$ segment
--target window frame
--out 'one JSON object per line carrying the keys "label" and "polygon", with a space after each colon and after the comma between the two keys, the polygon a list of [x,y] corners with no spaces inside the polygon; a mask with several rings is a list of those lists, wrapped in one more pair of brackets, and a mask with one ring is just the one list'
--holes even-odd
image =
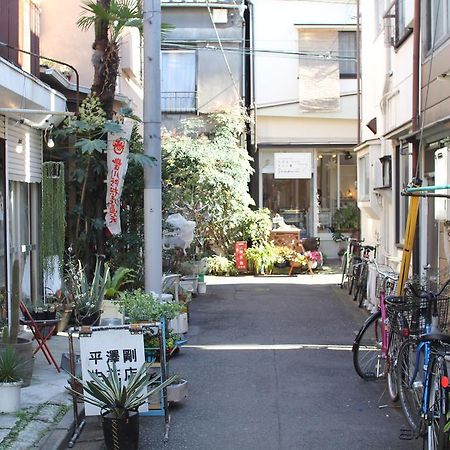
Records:
{"label": "window frame", "polygon": [[358,170],[357,174],[358,186],[358,195],[357,197],[359,202],[368,202],[370,199],[370,164],[369,153],[367,153],[358,158]]}
{"label": "window frame", "polygon": [[[194,90],[182,92],[183,91],[163,91],[163,74],[162,72],[161,85],[161,111],[164,113],[190,113],[197,112],[198,108],[198,56],[196,50],[182,50],[176,49],[166,48],[161,51],[161,60],[164,54],[189,54],[194,56]],[[166,100],[170,100],[171,97],[164,98],[164,94],[172,94],[182,93],[189,94],[193,94],[193,106],[183,107],[165,107],[164,102]],[[161,61],[162,69],[163,67],[163,62]]]}
{"label": "window frame", "polygon": [[427,0],[425,6],[425,51],[427,55],[440,46],[450,38],[450,0],[440,0],[440,3],[443,10],[438,12],[440,16],[442,16],[444,22],[443,27],[443,32],[441,36],[437,38],[435,42],[433,42],[434,28],[432,18],[433,20],[432,7],[436,0]]}
{"label": "window frame", "polygon": [[[339,60],[339,79],[353,79],[357,77],[357,60],[356,62],[357,54],[357,41],[356,43],[357,35],[356,30],[338,30],[338,36],[339,56],[341,53],[341,39],[341,35],[345,34],[350,35],[347,33],[353,33],[354,53],[355,61],[351,61]],[[343,72],[342,67],[345,64],[353,64],[354,72],[349,71]],[[348,50],[349,54],[352,50]]]}

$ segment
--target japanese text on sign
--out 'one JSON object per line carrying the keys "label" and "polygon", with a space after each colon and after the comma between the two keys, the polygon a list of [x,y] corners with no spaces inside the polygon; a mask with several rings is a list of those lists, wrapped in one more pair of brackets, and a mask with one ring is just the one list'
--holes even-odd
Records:
{"label": "japanese text on sign", "polygon": [[274,153],[274,178],[279,179],[310,179],[312,175],[312,170],[311,159],[312,157],[311,153]]}
{"label": "japanese text on sign", "polygon": [[246,254],[247,246],[247,242],[243,241],[239,241],[235,243],[235,260],[236,268],[239,270],[243,270],[243,271],[247,270],[247,263]]}
{"label": "japanese text on sign", "polygon": [[[82,368],[82,374],[83,380],[87,380],[91,379],[88,369],[99,375],[107,375],[115,362],[119,380],[126,385],[131,376],[137,372],[144,362],[144,357],[143,334],[131,334],[128,329],[111,329],[109,330],[94,330],[90,336],[80,336],[80,352]],[[85,409],[86,415],[100,415],[100,409],[92,405],[85,403]],[[144,404],[139,410],[146,410],[146,405]]]}

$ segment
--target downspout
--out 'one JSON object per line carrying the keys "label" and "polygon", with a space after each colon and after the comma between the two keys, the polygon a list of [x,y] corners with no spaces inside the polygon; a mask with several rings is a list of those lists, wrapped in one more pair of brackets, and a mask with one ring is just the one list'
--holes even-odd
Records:
{"label": "downspout", "polygon": [[361,142],[361,74],[360,69],[361,65],[360,56],[360,0],[357,0],[356,5],[357,26],[356,27],[356,63],[357,93],[357,145],[359,146]]}
{"label": "downspout", "polygon": [[249,113],[253,110],[253,128],[251,125],[248,129],[248,149],[253,149],[251,156],[254,158],[253,163],[254,173],[251,178],[250,185],[250,193],[257,207],[262,207],[259,203],[259,165],[257,149],[257,137],[256,133],[257,115],[257,111],[255,93],[255,60],[254,43],[255,39],[254,22],[254,5],[252,0],[246,0],[246,4],[248,8],[247,21],[247,37],[246,48],[249,49],[249,59],[248,63],[249,69],[249,73],[247,76],[247,81],[249,85],[248,91],[249,97],[247,100],[247,109]]}
{"label": "downspout", "polygon": [[[420,92],[420,46],[421,4],[420,0],[414,0],[413,42],[413,57],[412,80],[412,133],[418,131],[419,127],[419,118],[420,112],[419,108]],[[420,221],[420,209],[418,211],[416,231],[414,241],[413,262],[413,273],[420,273],[420,241],[419,237]],[[419,154],[421,142],[416,139],[414,139],[412,143],[412,160],[413,176],[416,180],[416,183],[420,183],[419,178]]]}

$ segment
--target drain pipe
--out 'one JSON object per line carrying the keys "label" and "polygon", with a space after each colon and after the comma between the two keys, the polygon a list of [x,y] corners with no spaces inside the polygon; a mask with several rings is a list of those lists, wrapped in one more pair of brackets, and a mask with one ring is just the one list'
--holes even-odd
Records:
{"label": "drain pipe", "polygon": [[356,27],[356,67],[357,89],[357,145],[359,146],[361,142],[361,76],[360,65],[361,65],[360,54],[360,0],[357,0],[356,5],[357,26]]}
{"label": "drain pipe", "polygon": [[[419,107],[420,97],[420,33],[421,9],[420,0],[414,0],[413,42],[413,56],[412,79],[412,133],[417,132],[419,128],[419,123],[420,111]],[[420,242],[418,230],[420,227],[420,210],[417,204],[417,222],[414,240],[413,263],[413,273],[420,273]],[[419,184],[419,157],[421,141],[416,136],[412,143],[412,161],[413,175]],[[413,197],[411,201],[415,200]]]}

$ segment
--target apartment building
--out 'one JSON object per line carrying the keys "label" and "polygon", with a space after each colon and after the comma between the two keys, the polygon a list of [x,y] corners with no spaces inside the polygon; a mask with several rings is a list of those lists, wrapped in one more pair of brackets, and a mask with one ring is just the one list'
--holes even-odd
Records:
{"label": "apartment building", "polygon": [[345,208],[355,208],[357,195],[356,184],[356,158],[352,152],[357,141],[356,46],[356,5],[354,1],[335,1],[329,2],[260,0],[249,3],[253,19],[251,51],[253,58],[252,66],[253,96],[252,102],[256,125],[255,141],[257,168],[257,204],[281,215],[286,223],[299,229],[301,236],[316,236],[321,238],[323,252],[329,257],[336,258],[338,249],[332,238],[336,212]]}
{"label": "apartment building", "polygon": [[66,105],[65,97],[39,80],[39,59],[36,55],[40,53],[39,18],[39,2],[35,0],[1,0],[0,5],[0,211],[0,306],[4,305],[14,282],[11,269],[14,261],[18,261],[20,269],[18,283],[22,289],[22,296],[25,300],[34,299],[41,295],[42,289],[39,262],[40,200],[44,136],[52,125],[56,125],[65,117]]}
{"label": "apartment building", "polygon": [[180,120],[190,116],[220,111],[237,104],[244,104],[246,78],[245,61],[245,42],[246,22],[244,18],[245,7],[243,3],[230,0],[217,0],[213,1],[199,0],[195,1],[183,0],[163,0],[161,5],[162,9],[162,21],[172,27],[163,37],[162,45],[161,90],[162,98],[161,102],[163,125],[170,129],[177,126]]}

